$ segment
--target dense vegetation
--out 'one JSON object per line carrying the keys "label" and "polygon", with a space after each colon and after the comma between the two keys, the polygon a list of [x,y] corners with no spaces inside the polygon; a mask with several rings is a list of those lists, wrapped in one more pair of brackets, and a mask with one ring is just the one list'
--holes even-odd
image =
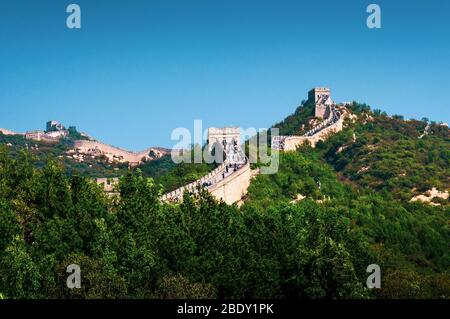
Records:
{"label": "dense vegetation", "polygon": [[[33,165],[37,168],[43,168],[48,159],[60,159],[67,176],[77,175],[95,178],[109,178],[122,176],[129,171],[129,167],[128,163],[109,162],[106,157],[100,157],[92,158],[86,155],[82,163],[67,156],[66,152],[74,148],[74,141],[80,139],[86,138],[73,129],[69,131],[69,136],[60,140],[58,143],[51,143],[36,141],[26,140],[24,136],[16,135],[3,135],[0,131],[0,145],[8,146],[10,156],[17,158],[22,150],[27,150],[30,155],[34,158]],[[177,166],[171,158],[170,153],[158,159],[147,161],[132,169],[133,171],[140,170],[144,177],[152,177],[157,185],[162,185],[165,192],[168,192],[194,181],[208,173],[216,167],[205,163],[196,164],[192,163],[183,163]]]}
{"label": "dense vegetation", "polygon": [[[363,104],[355,103],[348,107],[357,117],[345,121],[345,129],[313,149],[306,145],[295,151],[281,154],[279,172],[272,175],[259,175],[253,180],[242,207],[228,206],[215,200],[205,191],[195,198],[186,195],[181,205],[162,204],[158,199],[161,194],[190,182],[208,173],[215,166],[206,164],[174,164],[168,156],[146,163],[131,171],[124,167],[118,188],[120,196],[109,198],[90,178],[89,168],[73,167],[64,160],[55,160],[66,147],[63,143],[51,146],[43,144],[20,152],[20,139],[0,150],[0,296],[7,298],[343,298],[450,298],[449,200],[435,199],[433,205],[409,201],[412,197],[434,187],[443,190],[449,189],[449,128],[424,120],[405,121],[399,116],[390,117]],[[299,134],[307,128],[314,112],[306,101],[294,114],[279,124],[281,134]],[[366,289],[366,267],[374,262],[382,268],[382,290]],[[82,288],[71,290],[66,287],[66,266],[77,263],[82,269]],[[5,137],[0,134],[0,144],[4,144],[20,137]]]}
{"label": "dense vegetation", "polygon": [[[125,297],[356,297],[365,297],[370,294],[363,286],[363,270],[357,261],[369,258],[358,233],[351,231],[348,220],[337,214],[326,214],[317,204],[269,210],[265,213],[249,210],[244,214],[236,207],[218,203],[205,192],[197,199],[186,197],[182,205],[162,205],[158,199],[159,191],[152,181],[132,172],[122,178],[120,184],[120,199],[110,201],[90,179],[76,176],[67,178],[62,167],[51,161],[41,170],[34,169],[30,159],[24,154],[18,159],[13,160],[3,151],[0,156],[0,204],[1,210],[0,255],[0,291],[6,298]],[[65,267],[71,263],[80,264],[83,276],[82,290],[68,290],[65,285],[66,274]]]}
{"label": "dense vegetation", "polygon": [[[126,174],[120,181],[120,198],[109,199],[89,178],[74,176],[68,178],[60,165],[50,160],[43,169],[35,169],[31,159],[25,154],[14,160],[4,150],[0,154],[0,291],[6,298],[117,298],[223,297],[228,298],[251,297],[339,298],[394,297],[448,297],[448,231],[445,226],[449,211],[419,204],[401,206],[374,194],[355,196],[335,180],[329,167],[318,164],[314,158],[295,153],[287,154],[279,176],[260,176],[252,186],[247,204],[240,208],[218,203],[205,192],[198,198],[186,197],[182,205],[161,204],[158,199],[160,190],[151,179],[144,178],[138,172]],[[377,294],[364,288],[367,264],[378,263],[387,271],[383,280],[384,288]],[[265,207],[260,199],[280,191],[293,194],[299,190],[311,197],[296,204],[276,202]],[[82,289],[69,290],[65,285],[67,264],[81,265],[83,282]],[[302,183],[298,177],[299,172],[308,172],[311,178]],[[321,189],[317,190],[316,180],[321,180]],[[328,199],[321,204],[315,201],[324,197]],[[270,183],[264,182],[266,178],[275,179]]]}
{"label": "dense vegetation", "polygon": [[[448,247],[449,237],[448,223],[450,212],[449,208],[435,207],[418,203],[401,202],[369,189],[363,189],[347,183],[338,181],[331,167],[319,159],[316,153],[290,152],[281,155],[279,172],[274,175],[259,175],[250,187],[245,204],[242,208],[243,212],[258,210],[262,213],[283,207],[315,207],[328,215],[338,216],[347,222],[350,231],[360,234],[359,242],[366,247],[365,253],[371,256],[371,261],[380,265],[384,273],[382,289],[376,293],[380,297],[449,297],[450,289],[450,276],[449,272],[450,258]],[[357,257],[353,262],[355,264],[367,262],[366,258]],[[295,200],[299,194],[305,197],[299,202]],[[351,250],[349,254],[353,257],[358,256]]]}
{"label": "dense vegetation", "polygon": [[[347,121],[347,126],[345,130],[331,137],[324,143],[318,144],[318,154],[332,165],[341,176],[363,188],[373,189],[386,197],[392,197],[404,201],[409,201],[414,195],[421,194],[434,187],[441,190],[450,190],[450,135],[448,127],[434,123],[427,123],[427,119],[403,121],[399,116],[390,117],[377,111],[373,112],[367,111],[367,107],[362,107],[355,104],[357,108],[354,112],[359,116],[355,121]],[[434,202],[443,205],[448,205],[450,201],[436,198]],[[426,135],[424,134],[427,124],[429,124]]]}

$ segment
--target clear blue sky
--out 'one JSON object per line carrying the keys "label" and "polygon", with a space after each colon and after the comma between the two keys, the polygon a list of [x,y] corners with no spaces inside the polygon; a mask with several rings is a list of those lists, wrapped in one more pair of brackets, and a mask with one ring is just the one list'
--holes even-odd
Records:
{"label": "clear blue sky", "polygon": [[[390,114],[401,114],[408,118],[428,117],[432,120],[450,122],[449,100],[450,86],[450,0],[371,1],[351,0],[292,1],[200,0],[129,0],[125,1],[101,0],[28,0],[2,0],[0,6],[0,127],[21,131],[44,128],[45,120],[56,119],[67,125],[73,125],[105,142],[138,151],[148,146],[173,146],[176,142],[169,139],[174,127],[193,128],[194,119],[204,120],[204,126],[268,127],[291,113],[307,95],[307,91],[314,86],[330,86],[335,101],[357,100],[385,110]],[[82,30],[66,29],[66,5],[77,2],[82,8]],[[366,6],[371,3],[380,4],[382,11],[382,30],[371,30],[366,27]]]}

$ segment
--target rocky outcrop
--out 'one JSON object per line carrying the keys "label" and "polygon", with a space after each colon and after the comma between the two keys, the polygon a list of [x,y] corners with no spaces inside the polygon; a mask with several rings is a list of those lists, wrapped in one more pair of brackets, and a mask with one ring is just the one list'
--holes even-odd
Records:
{"label": "rocky outcrop", "polygon": [[449,194],[448,190],[443,191],[439,191],[437,188],[433,187],[433,188],[429,190],[423,194],[420,194],[413,197],[410,201],[413,202],[419,201],[422,202],[427,203],[434,206],[440,206],[440,204],[438,203],[434,203],[433,200],[435,198],[446,200],[449,198]]}

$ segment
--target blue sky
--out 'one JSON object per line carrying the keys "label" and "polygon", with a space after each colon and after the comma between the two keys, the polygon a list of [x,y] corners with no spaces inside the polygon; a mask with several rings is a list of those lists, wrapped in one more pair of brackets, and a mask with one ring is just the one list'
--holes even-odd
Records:
{"label": "blue sky", "polygon": [[[2,0],[0,6],[0,127],[21,131],[44,128],[45,120],[56,119],[67,125],[73,125],[105,142],[134,150],[140,150],[150,146],[172,147],[177,142],[170,139],[171,131],[178,126],[193,129],[194,119],[202,119],[204,126],[268,127],[293,112],[313,86],[330,86],[335,101],[360,101],[393,114],[401,114],[408,118],[428,117],[432,120],[450,122],[448,95],[450,91],[450,2],[445,0],[376,1],[344,0],[301,1],[189,0],[129,0],[125,1],[101,0],[42,0],[36,1]],[[82,12],[82,30],[69,30],[66,26],[66,6],[71,3],[80,4]],[[382,12],[382,29],[371,30],[366,27],[366,6],[371,3],[380,4]]]}

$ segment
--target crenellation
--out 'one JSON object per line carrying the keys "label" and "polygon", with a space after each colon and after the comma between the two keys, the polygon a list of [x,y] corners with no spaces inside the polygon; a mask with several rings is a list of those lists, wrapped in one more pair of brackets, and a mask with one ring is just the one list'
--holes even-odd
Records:
{"label": "crenellation", "polygon": [[313,103],[314,103],[315,107],[315,117],[323,119],[329,117],[330,111],[331,106],[335,104],[331,98],[331,91],[329,88],[321,87],[316,87],[308,92],[308,100]]}
{"label": "crenellation", "polygon": [[69,132],[60,122],[56,121],[48,121],[46,124],[46,130],[44,131],[39,130],[29,131],[25,132],[25,138],[30,140],[41,141],[49,143],[57,143],[63,138],[68,136]]}
{"label": "crenellation", "polygon": [[163,156],[169,152],[168,150],[157,148],[150,148],[140,152],[133,152],[129,151],[113,146],[96,141],[80,140],[75,141],[74,149],[76,153],[85,156],[91,156],[98,157],[103,156],[107,157],[108,161],[113,162],[128,162],[131,166],[135,166],[140,164],[144,160],[151,160],[155,158],[159,158]]}
{"label": "crenellation", "polygon": [[244,152],[240,146],[240,129],[237,127],[228,127],[224,128],[208,128],[208,140],[211,151],[213,145],[217,143],[222,146],[226,155],[225,161],[212,171],[205,176],[189,184],[179,188],[161,197],[162,201],[176,202],[182,200],[182,195],[186,190],[194,194],[198,193],[198,187],[202,187],[208,190],[216,198],[223,201],[228,204],[232,204],[240,200],[247,191],[250,181],[250,166]]}
{"label": "crenellation", "polygon": [[308,92],[309,101],[315,103],[315,116],[324,120],[320,123],[319,123],[311,129],[301,136],[276,136],[272,138],[272,148],[287,151],[295,150],[299,146],[305,143],[309,144],[314,148],[318,142],[326,139],[331,134],[341,131],[343,128],[343,121],[346,110],[344,106],[337,107],[331,98],[330,88],[314,88]]}
{"label": "crenellation", "polygon": [[[228,127],[224,128],[208,128],[208,149],[211,151],[215,144],[221,145],[225,151],[226,157],[225,162],[220,165],[210,173],[194,182],[177,189],[161,197],[162,201],[176,202],[182,200],[182,196],[185,191],[197,193],[197,187],[204,187],[216,198],[223,201],[228,204],[232,204],[240,201],[247,192],[253,174],[247,159],[240,146],[240,130],[236,127]],[[331,99],[330,90],[327,88],[315,88],[308,93],[310,100],[314,101],[316,108],[316,116],[323,120],[302,136],[279,136],[273,137],[272,143],[272,147],[281,150],[294,150],[300,145],[306,142],[315,147],[318,142],[324,140],[331,134],[341,131],[343,127],[343,120],[345,112],[344,106],[338,109],[335,104]],[[233,166],[233,170],[229,175],[224,174]]]}
{"label": "crenellation", "polygon": [[224,141],[227,144],[231,144],[235,142],[240,144],[240,131],[239,127],[232,127],[216,128],[212,127],[208,129],[208,133],[207,142],[209,151],[211,151],[214,145],[217,143],[220,145],[224,145]]}

